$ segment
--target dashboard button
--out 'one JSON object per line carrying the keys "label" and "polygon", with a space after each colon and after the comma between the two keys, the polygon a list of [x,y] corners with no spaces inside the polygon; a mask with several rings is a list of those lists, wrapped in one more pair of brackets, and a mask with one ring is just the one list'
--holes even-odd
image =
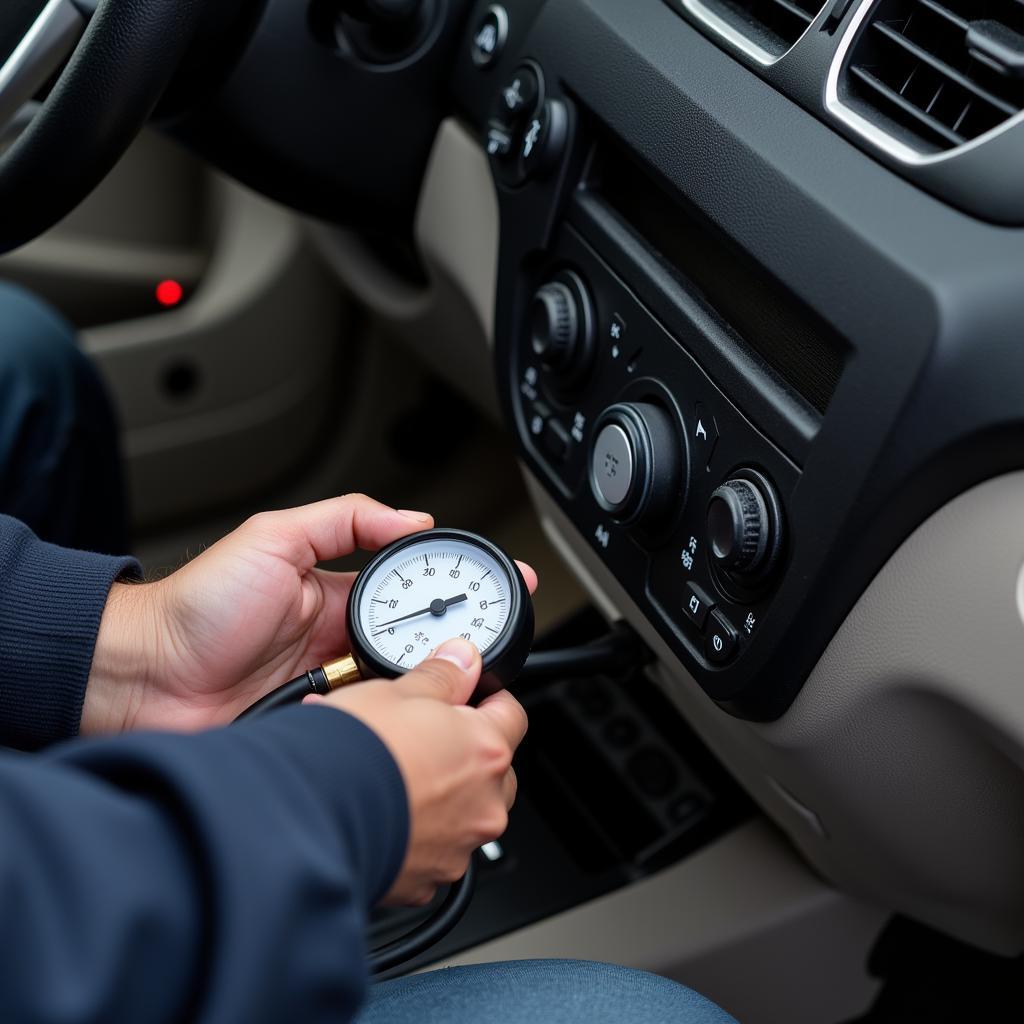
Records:
{"label": "dashboard button", "polygon": [[558,100],[547,100],[535,117],[528,122],[522,142],[520,170],[523,179],[544,175],[558,164],[565,150],[568,138],[568,115],[566,105]]}
{"label": "dashboard button", "polygon": [[620,314],[615,313],[612,317],[608,330],[608,339],[610,343],[612,357],[616,359],[620,358],[623,346],[626,340],[627,326],[625,321]]}
{"label": "dashboard button", "polygon": [[535,402],[528,414],[528,428],[531,435],[535,438],[542,438],[546,425],[550,416],[550,411],[547,406],[540,402]]}
{"label": "dashboard button", "polygon": [[640,522],[649,527],[662,523],[681,510],[685,502],[687,483],[686,456],[676,424],[663,407],[653,402],[620,402],[606,409],[596,421],[591,449],[589,475],[592,492],[599,506],[623,525]]}
{"label": "dashboard button", "polygon": [[703,631],[709,614],[714,607],[714,603],[699,587],[691,583],[687,585],[684,602],[684,611],[689,619],[699,630]]}
{"label": "dashboard button", "polygon": [[720,436],[715,419],[704,405],[698,403],[695,408],[691,433],[694,449],[694,458],[696,466],[705,468],[709,466]]}
{"label": "dashboard button", "polygon": [[490,67],[499,59],[508,41],[509,27],[509,17],[507,11],[503,6],[495,4],[489,6],[478,23],[474,32],[471,50],[472,59],[476,66],[482,69]]}
{"label": "dashboard button", "polygon": [[705,642],[705,652],[708,659],[711,663],[720,665],[729,662],[737,651],[737,633],[727,618],[720,611],[714,610],[711,615]]}
{"label": "dashboard button", "polygon": [[601,429],[593,448],[591,464],[591,482],[598,502],[608,511],[616,512],[626,506],[634,488],[635,471],[634,450],[631,439],[619,423],[609,423]]}
{"label": "dashboard button", "polygon": [[535,109],[540,92],[540,82],[537,74],[531,67],[524,65],[516,70],[507,85],[501,90],[499,107],[503,116],[513,121],[517,121]]}
{"label": "dashboard button", "polygon": [[542,445],[550,456],[560,462],[564,462],[568,457],[570,449],[570,439],[568,433],[562,424],[553,419],[548,419],[544,425],[542,437]]}
{"label": "dashboard button", "polygon": [[500,158],[507,157],[512,150],[514,140],[509,131],[502,125],[493,124],[488,127],[486,146],[487,154],[493,157]]}

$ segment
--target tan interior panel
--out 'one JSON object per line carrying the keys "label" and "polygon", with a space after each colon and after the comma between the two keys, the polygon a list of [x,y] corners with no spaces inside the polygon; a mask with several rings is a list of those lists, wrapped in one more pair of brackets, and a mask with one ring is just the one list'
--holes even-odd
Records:
{"label": "tan interior panel", "polygon": [[719,1003],[744,1024],[811,1024],[849,1019],[865,1011],[878,987],[866,974],[867,955],[885,920],[884,913],[845,897],[814,876],[770,824],[758,820],[740,828],[657,875],[455,957],[444,965],[536,958],[578,958],[620,963],[677,979]]}

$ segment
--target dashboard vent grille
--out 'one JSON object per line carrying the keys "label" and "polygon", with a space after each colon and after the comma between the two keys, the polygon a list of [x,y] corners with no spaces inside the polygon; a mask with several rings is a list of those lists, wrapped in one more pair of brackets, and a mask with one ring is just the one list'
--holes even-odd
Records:
{"label": "dashboard vent grille", "polygon": [[765,63],[778,59],[799,39],[819,14],[824,4],[824,0],[682,0],[684,6],[695,16]]}
{"label": "dashboard vent grille", "polygon": [[847,101],[859,113],[904,144],[924,153],[937,153],[961,146],[1000,126],[1024,109],[1024,0],[880,0],[850,52],[846,75]]}

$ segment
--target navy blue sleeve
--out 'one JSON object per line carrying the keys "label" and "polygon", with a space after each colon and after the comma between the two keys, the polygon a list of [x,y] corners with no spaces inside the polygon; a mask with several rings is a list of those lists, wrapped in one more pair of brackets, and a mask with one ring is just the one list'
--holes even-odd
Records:
{"label": "navy blue sleeve", "polygon": [[0,745],[30,751],[77,734],[99,624],[112,582],[122,575],[138,573],[138,564],[130,558],[116,558],[61,548],[38,540],[26,526],[8,516],[0,516]]}
{"label": "navy blue sleeve", "polygon": [[402,776],[382,741],[359,721],[330,708],[297,707],[232,727],[193,736],[136,733],[111,740],[69,743],[38,755],[0,754],[0,979],[5,1016],[11,1020],[246,1021],[343,1022],[354,1014],[366,989],[364,930],[366,911],[388,890],[401,866],[408,838],[408,813]]}

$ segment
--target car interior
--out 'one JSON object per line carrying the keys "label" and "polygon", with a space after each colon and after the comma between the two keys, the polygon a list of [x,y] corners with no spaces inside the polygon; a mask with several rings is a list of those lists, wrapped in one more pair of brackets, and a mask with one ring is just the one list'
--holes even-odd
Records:
{"label": "car interior", "polygon": [[[429,966],[567,956],[636,966],[684,982],[748,1024],[1020,1019],[1024,894],[1024,3],[1002,0],[3,0],[0,34],[0,278],[23,285],[64,313],[108,383],[121,420],[135,548],[149,576],[167,574],[253,513],[357,490],[488,538],[538,570],[537,648],[566,648],[624,629],[637,642],[628,664],[515,686],[532,724],[517,762],[521,793],[506,836],[477,853],[478,890],[460,924],[398,973]],[[377,939],[402,934],[424,911],[386,911],[371,923]]]}

